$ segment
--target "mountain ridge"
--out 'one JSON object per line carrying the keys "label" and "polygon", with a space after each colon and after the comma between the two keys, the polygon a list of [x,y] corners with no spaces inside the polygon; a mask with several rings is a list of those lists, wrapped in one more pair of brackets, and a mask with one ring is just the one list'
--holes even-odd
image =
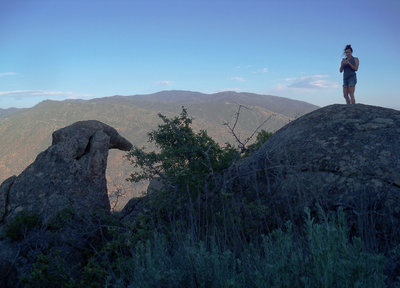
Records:
{"label": "mountain ridge", "polygon": [[[134,145],[139,147],[148,146],[147,139],[147,133],[155,129],[160,122],[159,113],[171,117],[179,114],[183,106],[188,110],[189,116],[193,118],[193,127],[197,132],[201,129],[207,130],[208,134],[222,144],[227,142],[237,144],[224,123],[232,123],[237,115],[239,104],[248,108],[241,110],[236,132],[238,136],[244,139],[252,134],[255,129],[268,119],[260,128],[272,132],[279,129],[297,117],[319,108],[314,105],[290,99],[271,98],[249,93],[226,92],[213,94],[185,91],[162,91],[146,97],[138,95],[130,96],[114,96],[85,100],[43,101],[31,108],[22,110],[17,110],[0,119],[0,183],[12,175],[17,175],[35,159],[38,154],[46,149],[51,143],[51,134],[56,130],[78,121],[96,119],[115,128]],[[124,157],[125,152],[110,150],[107,172],[108,189],[110,193],[120,189],[127,191],[127,199],[137,194],[139,188],[133,188],[125,180],[129,175],[132,168]],[[279,114],[278,104],[268,106],[271,99],[283,102],[288,107],[298,105],[300,112],[296,113],[292,108]]]}
{"label": "mountain ridge", "polygon": [[208,94],[199,92],[180,90],[166,90],[150,94],[141,94],[126,96],[117,95],[106,97],[92,99],[87,101],[108,101],[114,98],[129,102],[144,101],[174,102],[192,104],[197,103],[220,102],[228,100],[240,102],[245,102],[249,105],[257,106],[261,106],[269,110],[283,114],[287,116],[293,117],[297,114],[303,114],[312,110],[319,108],[319,106],[308,103],[304,101],[290,99],[283,97],[245,92],[226,91]]}

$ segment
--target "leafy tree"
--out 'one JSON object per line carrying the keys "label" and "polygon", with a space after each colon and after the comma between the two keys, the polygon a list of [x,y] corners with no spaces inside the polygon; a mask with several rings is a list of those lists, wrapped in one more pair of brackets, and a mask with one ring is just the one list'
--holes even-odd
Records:
{"label": "leafy tree", "polygon": [[134,167],[139,169],[133,172],[128,180],[132,182],[138,182],[145,179],[149,180],[156,176],[159,176],[168,184],[179,190],[188,189],[198,191],[203,185],[205,180],[214,177],[217,173],[230,166],[235,159],[239,158],[239,154],[232,146],[228,144],[223,148],[209,136],[205,130],[201,130],[197,133],[191,128],[192,118],[188,117],[186,108],[182,107],[182,111],[179,116],[174,117],[170,119],[164,115],[158,114],[162,122],[157,129],[148,133],[150,143],[154,143],[158,151],[145,152],[145,148],[134,147],[127,155]]}
{"label": "leafy tree", "polygon": [[[234,234],[239,235],[236,242],[242,242],[243,238],[258,237],[259,229],[263,230],[265,226],[267,206],[255,191],[230,191],[223,172],[232,165],[235,160],[240,159],[240,152],[227,143],[223,148],[206,134],[206,130],[201,130],[197,133],[191,128],[192,118],[188,117],[186,108],[182,107],[181,115],[171,118],[158,114],[162,121],[157,130],[148,133],[150,143],[155,145],[156,151],[147,152],[144,148],[135,147],[126,155],[136,169],[128,180],[132,182],[138,182],[145,179],[150,180],[158,175],[162,180],[162,188],[145,200],[150,201],[144,213],[139,217],[134,225],[137,234],[147,235],[154,229],[159,229],[163,231],[176,229],[184,233],[188,231],[197,231],[196,238],[205,239],[211,235],[217,236],[218,231],[226,231],[220,235],[223,240],[232,244],[235,240],[228,235]],[[261,131],[258,136],[259,146],[265,138],[265,132]],[[174,225],[173,229],[168,225]]]}
{"label": "leafy tree", "polygon": [[239,152],[229,144],[223,147],[208,136],[205,130],[194,132],[191,126],[192,118],[188,117],[186,108],[182,107],[182,112],[177,116],[169,118],[161,114],[159,116],[162,122],[157,129],[148,133],[149,142],[155,145],[156,151],[147,152],[144,148],[135,147],[126,155],[136,169],[128,180],[132,182],[138,182],[145,179],[149,180],[159,176],[162,180],[162,187],[146,200],[148,209],[145,209],[132,225],[137,235],[142,235],[142,238],[151,235],[152,231],[157,230],[168,234],[170,230],[183,235],[190,231],[198,231],[194,237],[201,239],[207,238],[210,233],[223,223],[223,216],[215,215],[215,211],[220,211],[225,202],[222,198],[220,188],[222,171],[230,166],[235,160],[240,158]]}

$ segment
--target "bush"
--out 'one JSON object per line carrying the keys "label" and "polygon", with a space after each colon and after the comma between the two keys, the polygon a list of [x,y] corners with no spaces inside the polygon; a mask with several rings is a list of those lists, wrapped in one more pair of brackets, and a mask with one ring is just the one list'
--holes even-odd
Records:
{"label": "bush", "polygon": [[32,230],[40,228],[42,224],[42,223],[39,217],[35,214],[23,211],[14,218],[6,227],[5,232],[5,236],[8,237],[14,241],[18,241],[24,239],[27,233]]}
{"label": "bush", "polygon": [[154,143],[159,152],[145,152],[144,148],[133,147],[133,149],[126,155],[135,168],[139,168],[139,172],[133,172],[130,177],[129,181],[134,182],[138,182],[145,179],[149,180],[157,176],[163,177],[167,183],[184,192],[188,189],[195,190],[201,189],[205,179],[210,177],[231,165],[233,161],[239,157],[238,153],[232,146],[228,144],[224,147],[222,147],[210,137],[207,134],[205,130],[195,133],[190,126],[192,119],[188,117],[186,109],[182,106],[182,111],[180,115],[170,119],[161,114],[157,115],[161,118],[163,124],[159,125],[157,130],[153,131],[148,134],[150,143]]}
{"label": "bush", "polygon": [[253,144],[249,145],[246,152],[245,152],[244,156],[247,157],[252,153],[253,153],[259,149],[273,134],[272,132],[268,132],[264,130],[261,130],[257,135],[256,140]]}
{"label": "bush", "polygon": [[56,253],[55,255],[47,255],[40,253],[37,257],[36,262],[32,264],[31,269],[29,274],[24,274],[21,278],[22,283],[24,283],[24,287],[43,287],[41,288],[50,287],[73,288],[78,287],[73,279],[66,269],[67,265],[63,259]]}
{"label": "bush", "polygon": [[156,177],[160,177],[164,186],[158,191],[147,198],[147,205],[145,211],[139,215],[133,229],[143,235],[150,235],[154,229],[186,234],[187,230],[198,231],[197,236],[201,238],[207,237],[216,226],[215,221],[223,222],[223,217],[216,217],[215,211],[221,211],[223,202],[227,201],[221,193],[218,187],[222,172],[232,164],[235,160],[240,158],[239,153],[230,144],[222,147],[207,135],[206,131],[202,130],[196,134],[191,127],[192,119],[188,117],[186,109],[183,107],[180,115],[170,119],[160,113],[159,116],[163,123],[159,125],[158,129],[149,133],[149,142],[155,144],[157,151],[147,152],[142,148],[135,147],[128,153],[127,157],[131,162],[136,170],[131,175],[129,181],[135,182]]}
{"label": "bush", "polygon": [[[238,255],[228,249],[222,249],[215,241],[208,245],[202,241],[195,240],[189,234],[181,243],[172,243],[166,234],[154,232],[151,238],[145,241],[141,241],[130,247],[128,255],[121,255],[117,258],[110,257],[113,261],[105,261],[106,253],[102,261],[90,261],[93,275],[88,279],[93,279],[100,275],[106,279],[104,287],[312,287],[385,287],[385,279],[384,270],[386,259],[383,255],[372,254],[366,251],[358,238],[349,239],[343,212],[339,212],[330,216],[324,223],[315,223],[311,217],[307,215],[304,236],[295,233],[289,221],[283,229],[278,229],[263,237],[261,243],[248,243],[247,247]],[[97,263],[103,263],[102,269]]]}

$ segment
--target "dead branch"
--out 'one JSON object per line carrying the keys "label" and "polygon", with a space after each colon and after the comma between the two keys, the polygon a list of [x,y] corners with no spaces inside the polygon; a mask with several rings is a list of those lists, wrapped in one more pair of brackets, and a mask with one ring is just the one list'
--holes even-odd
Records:
{"label": "dead branch", "polygon": [[241,109],[243,108],[246,109],[251,110],[251,109],[243,105],[239,104],[237,112],[235,114],[234,124],[232,126],[228,123],[230,122],[226,122],[222,125],[228,126],[227,127],[229,131],[235,139],[238,144],[238,147],[241,154],[243,154],[248,151],[247,145],[248,143],[254,136],[262,126],[274,116],[274,114],[271,115],[266,119],[259,125],[257,127],[252,133],[249,137],[245,138],[244,141],[241,140],[239,135],[235,132],[236,127],[239,121]]}

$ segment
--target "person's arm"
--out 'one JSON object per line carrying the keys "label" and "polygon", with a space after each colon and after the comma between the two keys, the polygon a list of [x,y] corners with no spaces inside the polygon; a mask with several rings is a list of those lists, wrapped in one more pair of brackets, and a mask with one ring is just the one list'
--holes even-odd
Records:
{"label": "person's arm", "polygon": [[355,61],[355,65],[352,65],[350,62],[348,63],[351,69],[354,69],[352,70],[357,71],[359,66],[359,59],[355,57],[354,59]]}
{"label": "person's arm", "polygon": [[343,72],[344,68],[344,67],[348,61],[344,58],[343,60],[342,58],[340,69],[340,73]]}

